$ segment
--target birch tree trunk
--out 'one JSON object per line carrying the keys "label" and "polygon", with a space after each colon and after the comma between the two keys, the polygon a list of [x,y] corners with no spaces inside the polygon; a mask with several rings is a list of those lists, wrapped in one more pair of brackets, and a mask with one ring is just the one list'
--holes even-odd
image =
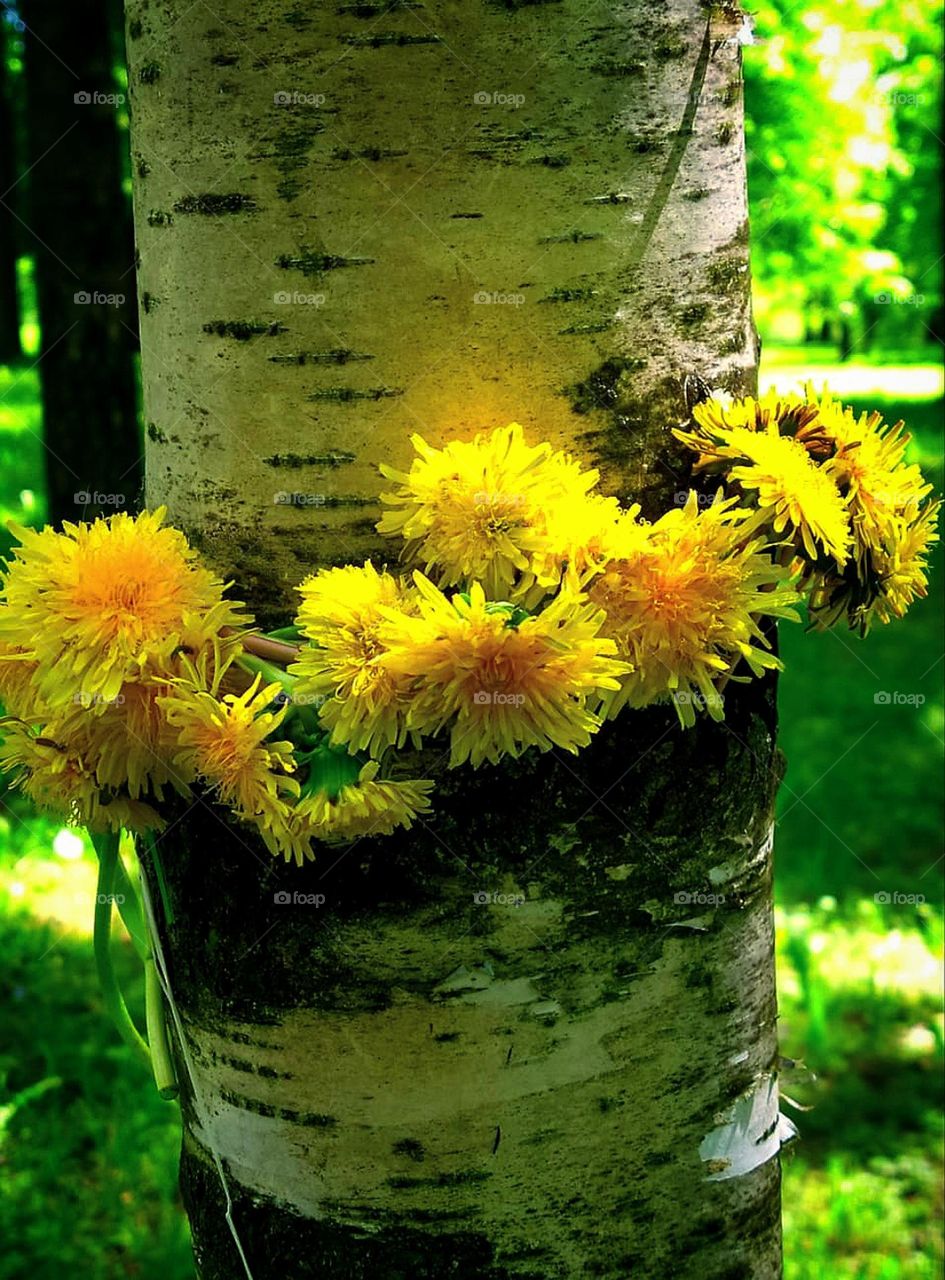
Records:
{"label": "birch tree trunk", "polygon": [[[127,0],[150,506],[161,503],[268,623],[294,611],[293,584],[317,566],[390,556],[376,536],[380,461],[406,465],[414,430],[433,444],[512,421],[599,466],[605,488],[659,515],[687,478],[667,427],[686,418],[682,382],[690,369],[736,392],[754,388],[758,352],[750,311],[738,12],[689,0],[588,5],[582,0],[481,0],[323,5]],[[438,775],[436,815],[407,834],[325,851],[313,867],[286,868],[200,803],[161,839],[176,921],[163,934],[184,1036],[178,1047],[185,1084],[182,1182],[202,1280],[254,1277],[778,1277],[781,1268],[770,829],[777,765],[773,687],[756,684],[729,693],[727,723],[681,732],[666,709],[624,714],[578,758],[530,755],[515,764]]]}

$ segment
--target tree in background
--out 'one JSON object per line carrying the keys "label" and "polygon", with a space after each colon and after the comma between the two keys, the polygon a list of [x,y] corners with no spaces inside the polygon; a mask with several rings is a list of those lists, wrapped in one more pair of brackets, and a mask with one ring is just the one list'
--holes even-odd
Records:
{"label": "tree in background", "polygon": [[135,504],[141,486],[141,445],[137,423],[135,281],[133,240],[129,204],[123,188],[117,113],[122,99],[115,81],[111,7],[96,0],[57,4],[26,0],[23,5],[26,102],[28,114],[28,232],[32,245],[42,342],[39,369],[43,409],[48,513],[52,522]]}
{"label": "tree in background", "polygon": [[905,3],[829,0],[811,5],[771,0],[758,6],[755,16],[758,44],[745,59],[749,174],[753,213],[753,264],[760,323],[769,336],[834,341],[846,357],[854,346],[920,344],[941,333],[941,202],[936,175],[941,162],[941,17],[938,7],[921,0]]}
{"label": "tree in background", "polygon": [[16,142],[10,66],[13,56],[14,16],[3,8],[0,12],[0,365],[13,363],[20,357],[19,310],[17,279],[17,249],[18,237],[13,207],[15,187],[17,183]]}
{"label": "tree in background", "polygon": [[[603,485],[653,516],[672,507],[683,464],[667,427],[687,419],[684,382],[693,369],[738,393],[755,387],[737,13],[691,0],[588,9],[586,3],[268,4],[264,19],[245,3],[127,0],[127,20],[150,506],[161,504],[267,624],[293,616],[298,579],[320,566],[390,557],[378,534],[380,463],[408,466],[415,430],[433,445],[511,422],[601,468]],[[201,1277],[432,1276],[773,1277],[780,1275],[776,1012],[773,981],[770,828],[777,774],[773,690],[768,680],[727,691],[727,722],[680,731],[673,710],[653,708],[606,727],[577,759],[558,752],[450,774],[436,752],[413,765],[440,780],[436,816],[405,835],[363,840],[288,869],[202,804],[181,815],[159,841],[173,918],[162,933],[182,1022],[183,1186]]]}

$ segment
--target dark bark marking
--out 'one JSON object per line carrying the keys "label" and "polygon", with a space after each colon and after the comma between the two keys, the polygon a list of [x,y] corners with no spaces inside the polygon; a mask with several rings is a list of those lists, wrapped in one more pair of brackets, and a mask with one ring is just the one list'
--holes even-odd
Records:
{"label": "dark bark marking", "polygon": [[272,363],[303,366],[308,364],[325,365],[342,365],[352,362],[372,360],[374,356],[368,353],[359,353],[353,350],[344,348],[340,348],[325,351],[271,356],[268,358]]}
{"label": "dark bark marking", "polygon": [[243,193],[227,193],[223,194],[207,193],[200,195],[189,195],[178,200],[173,207],[174,212],[182,214],[197,214],[205,216],[223,216],[256,211],[259,207],[253,198]]}
{"label": "dark bark marking", "polygon": [[373,264],[376,261],[372,258],[360,257],[348,257],[320,252],[303,250],[296,256],[286,254],[280,255],[275,264],[279,268],[287,270],[298,270],[307,275],[316,275],[333,270]]}
{"label": "dark bark marking", "polygon": [[585,232],[576,229],[564,234],[540,237],[537,243],[544,244],[582,243],[602,239],[602,233],[595,233]]}
{"label": "dark bark marking", "polygon": [[404,394],[404,388],[395,388],[381,387],[362,389],[344,387],[320,389],[310,393],[306,398],[311,401],[329,401],[339,403],[349,403],[362,400],[375,401],[385,398],[395,398]]}
{"label": "dark bark marking", "polygon": [[394,46],[433,45],[442,43],[442,38],[438,35],[431,33],[427,34],[413,35],[402,33],[379,33],[375,35],[364,36],[358,35],[348,35],[339,37],[342,42],[350,46],[376,48]]}
{"label": "dark bark marking", "polygon": [[202,329],[204,333],[213,334],[217,336],[232,338],[238,341],[247,341],[256,336],[275,336],[288,331],[285,327],[277,322],[257,322],[216,320],[204,323]]}
{"label": "dark bark marking", "polygon": [[356,454],[343,451],[334,451],[324,454],[314,454],[302,455],[294,453],[277,454],[262,458],[264,464],[277,468],[296,469],[309,466],[321,466],[336,467],[356,461]]}

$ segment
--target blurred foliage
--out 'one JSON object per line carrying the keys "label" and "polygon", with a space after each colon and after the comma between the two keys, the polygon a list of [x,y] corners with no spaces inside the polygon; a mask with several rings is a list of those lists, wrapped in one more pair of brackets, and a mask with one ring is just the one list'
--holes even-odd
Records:
{"label": "blurred foliage", "polygon": [[807,5],[788,0],[765,0],[753,9],[757,44],[745,50],[747,135],[754,275],[759,324],[766,337],[795,341],[809,335],[836,341],[842,356],[868,345],[915,345],[942,335],[941,213],[942,6],[929,0],[819,0]]}

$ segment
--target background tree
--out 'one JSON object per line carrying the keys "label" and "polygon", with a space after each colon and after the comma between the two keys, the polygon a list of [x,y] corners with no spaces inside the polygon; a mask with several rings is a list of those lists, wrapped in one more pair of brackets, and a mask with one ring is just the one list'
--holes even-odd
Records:
{"label": "background tree", "polygon": [[775,337],[836,342],[845,358],[856,348],[918,346],[941,333],[941,234],[931,230],[941,225],[939,122],[942,110],[940,60],[941,7],[933,4],[832,0],[798,6],[787,0],[769,0],[753,8],[758,42],[747,60],[749,179],[753,202],[753,265],[763,330]]}
{"label": "background tree", "polygon": [[131,506],[141,487],[141,452],[137,416],[134,255],[129,204],[123,186],[117,114],[120,104],[114,69],[112,6],[91,0],[62,5],[23,0],[29,171],[25,179],[29,197],[28,234],[32,240],[42,345],[39,366],[43,404],[48,514],[52,521],[96,514],[82,494],[122,495]]}
{"label": "background tree", "polygon": [[10,204],[17,181],[17,166],[15,160],[16,140],[10,66],[14,30],[8,13],[3,10],[0,14],[0,365],[14,363],[20,356],[19,313],[17,278],[17,236],[14,214]]}

